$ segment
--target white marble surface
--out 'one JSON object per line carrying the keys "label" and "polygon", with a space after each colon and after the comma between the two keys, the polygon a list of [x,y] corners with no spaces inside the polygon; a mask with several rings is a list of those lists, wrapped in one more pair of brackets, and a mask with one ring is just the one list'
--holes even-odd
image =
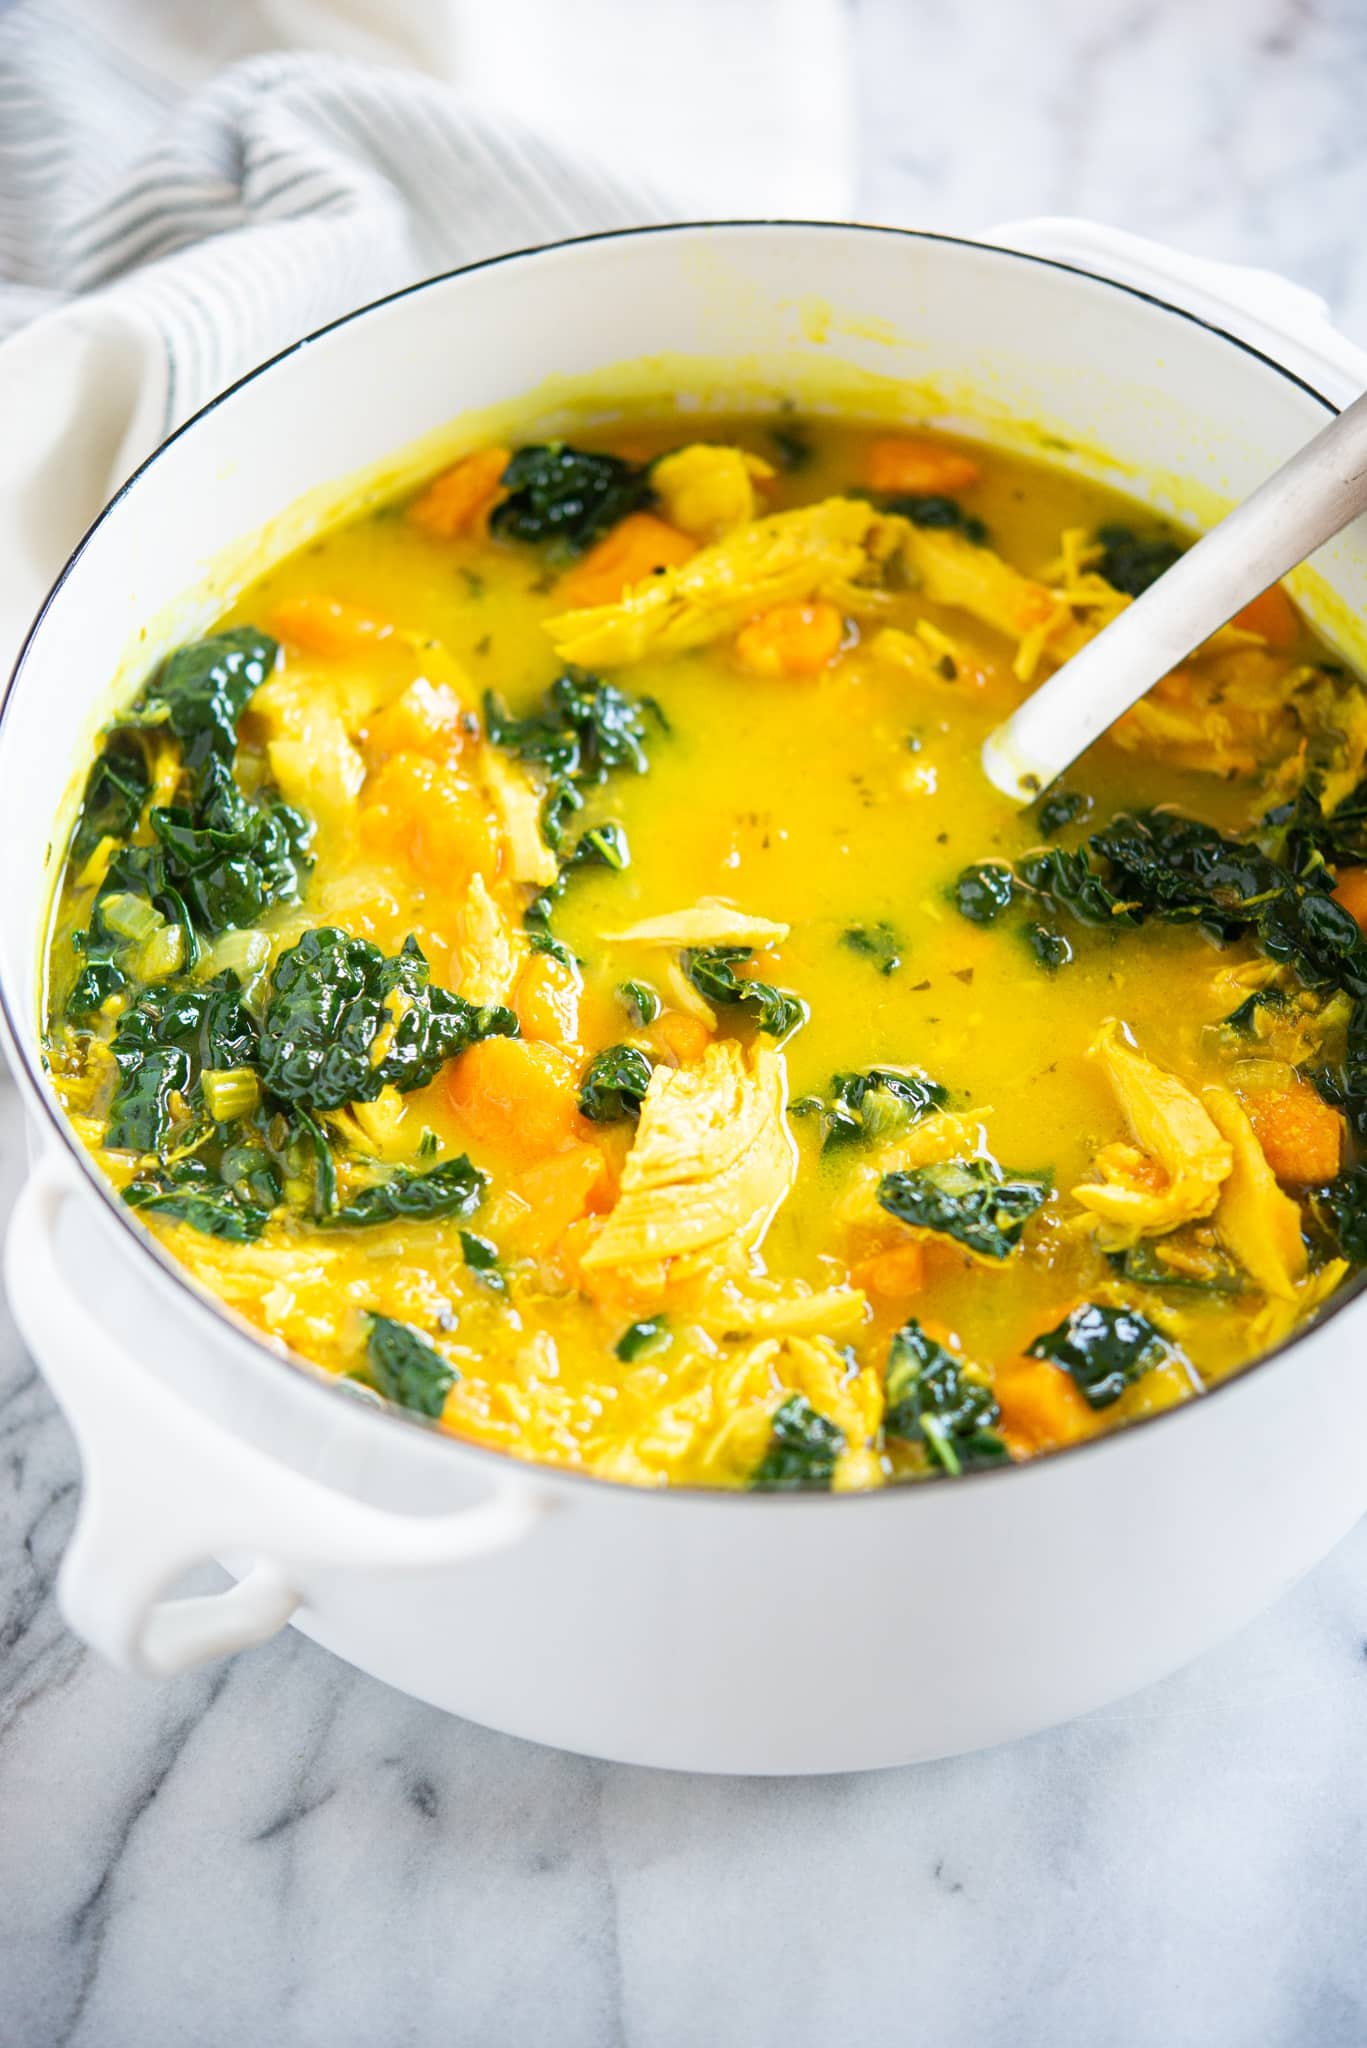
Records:
{"label": "white marble surface", "polygon": [[[77,1484],[72,1443],[6,1324],[0,1327],[0,2043],[5,2048],[277,2048],[410,2044],[791,2048],[930,2042],[965,2048],[1358,2048],[1367,2029],[1367,1525],[1261,1622],[1165,1686],[1061,1731],[985,1756],[856,1780],[725,1782],[656,1775],[565,1759],[440,1716],[356,1675],[293,1635],[204,1676],[156,1690],[120,1680],[79,1651],[56,1615],[50,1591]],[[1077,209],[1214,254],[1270,263],[1326,292],[1347,324],[1367,335],[1366,11],[1359,0],[976,0],[866,0],[854,12],[864,214],[955,229],[1028,211]],[[10,1190],[19,1166],[13,1096],[0,1090],[0,1185]]]}

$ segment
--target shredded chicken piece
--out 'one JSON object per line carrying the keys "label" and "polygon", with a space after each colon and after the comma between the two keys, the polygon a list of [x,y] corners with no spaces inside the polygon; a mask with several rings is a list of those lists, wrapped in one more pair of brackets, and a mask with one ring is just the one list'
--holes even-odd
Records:
{"label": "shredded chicken piece", "polygon": [[265,732],[272,776],[286,799],[332,834],[350,833],[355,828],[356,802],[367,775],[364,760],[332,695],[318,688],[306,673],[274,675],[252,698],[252,715]]}
{"label": "shredded chicken piece", "polygon": [[493,747],[485,744],[479,753],[479,775],[502,824],[510,855],[509,873],[514,881],[544,887],[555,880],[558,873],[556,858],[541,833],[541,797],[529,774]]}
{"label": "shredded chicken piece", "polygon": [[1297,1284],[1306,1274],[1307,1260],[1298,1204],[1282,1191],[1263,1153],[1252,1124],[1237,1098],[1229,1090],[1211,1085],[1201,1091],[1204,1108],[1231,1149],[1233,1166],[1221,1189],[1214,1215],[1216,1230],[1229,1252],[1264,1292],[1277,1299],[1294,1300]]}
{"label": "shredded chicken piece", "polygon": [[618,603],[564,613],[545,622],[560,657],[593,667],[621,666],[638,660],[648,653],[676,654],[734,633],[754,614],[780,603],[817,596],[866,572],[870,562],[868,544],[877,526],[889,524],[867,502],[834,498],[752,522],[700,551],[689,560],[630,590]]}
{"label": "shredded chicken piece", "polygon": [[1180,1079],[1147,1059],[1125,1038],[1123,1025],[1113,1017],[1105,1021],[1090,1053],[1102,1063],[1135,1145],[1105,1147],[1095,1158],[1102,1182],[1077,1186],[1072,1194],[1093,1219],[1098,1243],[1106,1250],[1118,1250],[1212,1214],[1233,1164],[1232,1150],[1197,1097]]}
{"label": "shredded chicken piece", "polygon": [[921,594],[931,602],[963,610],[1020,643],[1014,669],[1021,681],[1030,679],[1046,646],[1055,651],[1053,643],[1060,630],[1073,624],[1071,611],[1049,589],[1018,572],[991,549],[973,544],[954,532],[924,528],[901,522],[905,527],[902,546],[903,559],[917,573]]}
{"label": "shredded chicken piece", "polygon": [[476,872],[469,883],[462,911],[460,941],[451,951],[456,988],[466,999],[480,1005],[506,1004],[525,959],[526,947],[489,890],[482,876]]}
{"label": "shredded chicken piece", "polygon": [[773,466],[738,448],[703,443],[685,446],[654,463],[650,480],[669,523],[702,542],[712,542],[753,521],[756,515],[756,482],[773,477]]}
{"label": "shredded chicken piece", "polygon": [[691,1258],[725,1244],[733,1250],[755,1246],[793,1183],[797,1151],[786,1124],[786,1069],[781,1055],[758,1047],[747,1057],[734,1041],[712,1043],[695,1066],[676,1069],[657,1065],[643,1102],[635,1140],[623,1167],[619,1199],[581,1262],[585,1270]]}
{"label": "shredded chicken piece", "polygon": [[602,935],[609,941],[696,947],[726,944],[742,944],[759,947],[784,943],[789,934],[789,925],[748,913],[720,899],[703,898],[689,908],[640,921],[631,927]]}
{"label": "shredded chicken piece", "polygon": [[786,1336],[820,1336],[849,1339],[857,1335],[867,1319],[867,1296],[858,1288],[840,1286],[814,1290],[804,1282],[771,1280],[743,1273],[733,1276],[714,1270],[708,1274],[695,1305],[688,1310],[704,1328],[725,1335]]}

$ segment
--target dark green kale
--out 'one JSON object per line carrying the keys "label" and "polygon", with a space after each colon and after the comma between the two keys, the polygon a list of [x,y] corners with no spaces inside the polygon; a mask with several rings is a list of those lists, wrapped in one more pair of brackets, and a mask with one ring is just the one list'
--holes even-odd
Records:
{"label": "dark green kale", "polygon": [[1066,937],[1038,922],[1032,921],[1023,926],[1023,934],[1027,944],[1038,963],[1051,973],[1072,961],[1074,957],[1073,948]]}
{"label": "dark green kale", "polygon": [[807,1020],[808,1007],[801,997],[763,982],[738,976],[734,966],[751,957],[751,949],[743,945],[726,945],[684,952],[682,964],[691,982],[706,999],[720,1008],[741,1007],[752,1011],[758,1030],[782,1042]]}
{"label": "dark green kale", "polygon": [[1082,852],[1071,852],[1057,847],[1030,852],[1017,863],[1017,881],[1056,909],[1069,913],[1081,924],[1098,927],[1134,926],[1141,921],[1133,908],[1110,891]]}
{"label": "dark green kale", "polygon": [[1084,1303],[1073,1309],[1060,1325],[1036,1338],[1027,1348],[1029,1356],[1052,1362],[1067,1371],[1092,1408],[1100,1410],[1112,1404],[1147,1371],[1177,1355],[1169,1340],[1137,1310]]}
{"label": "dark green kale", "polygon": [[660,996],[649,984],[633,980],[618,985],[615,993],[631,1021],[642,1027],[648,1026],[660,1016],[663,1005]]}
{"label": "dark green kale", "polygon": [[615,1355],[623,1362],[634,1363],[641,1359],[657,1355],[669,1349],[673,1341],[667,1318],[663,1314],[636,1321],[626,1329],[615,1346]]}
{"label": "dark green kale", "polygon": [[440,1418],[448,1392],[460,1375],[427,1338],[407,1324],[379,1314],[370,1313],[367,1340],[367,1373],[375,1388],[390,1401],[433,1419]]}
{"label": "dark green kale", "polygon": [[477,1281],[491,1292],[501,1294],[506,1293],[507,1285],[505,1276],[501,1268],[498,1247],[489,1239],[470,1231],[460,1230],[458,1234],[466,1267],[474,1276]]}
{"label": "dark green kale", "polygon": [[316,1110],[338,1109],[353,1101],[373,1101],[388,1084],[404,1092],[429,1083],[443,1063],[478,1040],[495,1035],[516,1036],[517,1022],[511,1011],[497,1007],[480,1008],[430,982],[427,961],[411,935],[398,955],[387,959],[375,945],[328,926],[307,932],[275,962],[261,1030],[259,1062],[263,1086],[279,1101]]}
{"label": "dark green kale", "polygon": [[901,941],[893,926],[881,920],[871,925],[858,925],[847,928],[842,935],[842,942],[852,950],[869,958],[881,974],[891,976],[902,964]]}
{"label": "dark green kale", "polygon": [[79,870],[104,839],[126,840],[136,827],[150,790],[151,781],[142,740],[134,730],[117,727],[105,736],[101,751],[88,777],[70,852],[72,866]]}
{"label": "dark green kale", "polygon": [[1101,575],[1116,589],[1132,597],[1138,597],[1179,559],[1185,550],[1167,534],[1158,531],[1142,536],[1124,525],[1108,524],[1098,529],[1096,536],[1104,551],[1097,566]]}
{"label": "dark green kale", "polygon": [[593,1122],[604,1123],[637,1120],[650,1081],[652,1068],[644,1053],[631,1045],[619,1044],[600,1051],[590,1062],[582,1080],[578,1104],[581,1114]]}
{"label": "dark green kale", "polygon": [[361,1190],[319,1221],[330,1227],[372,1227],[394,1221],[422,1221],[441,1216],[469,1216],[481,1205],[489,1179],[462,1154],[422,1173],[396,1168],[387,1178]]}
{"label": "dark green kale", "polygon": [[770,425],[767,430],[778,467],[788,473],[800,471],[811,463],[815,451],[806,429],[796,421]]}
{"label": "dark green kale", "polygon": [[1034,808],[1039,830],[1050,839],[1079,819],[1089,814],[1094,805],[1091,797],[1079,792],[1068,791],[1055,784],[1038,799]]}
{"label": "dark green kale", "polygon": [[307,818],[270,791],[254,802],[245,798],[226,763],[212,755],[201,772],[195,806],[153,807],[148,817],[161,854],[159,871],[148,869],[148,894],[154,903],[170,888],[188,909],[196,934],[209,939],[225,930],[253,926],[273,904],[297,901],[312,863],[308,851],[313,830]]}
{"label": "dark green kale", "polygon": [[1319,1234],[1337,1254],[1355,1264],[1367,1264],[1367,1166],[1354,1166],[1343,1171],[1333,1180],[1312,1191],[1309,1196],[1310,1217]]}
{"label": "dark green kale", "polygon": [[237,749],[237,726],[254,691],[274,668],[279,650],[277,641],[253,626],[241,626],[181,648],[169,657],[160,674],[139,700],[138,714],[142,720],[162,718],[181,743],[185,768],[195,776],[213,756],[231,767]]}
{"label": "dark green kale", "polygon": [[970,1375],[959,1357],[928,1336],[916,1319],[909,1319],[892,1339],[885,1374],[885,1434],[923,1445],[929,1462],[950,1474],[1009,1461],[1007,1446],[992,1427],[1001,1413],[989,1387]]}
{"label": "dark green kale", "polygon": [[527,445],[515,452],[501,478],[505,495],[490,517],[492,532],[534,544],[549,544],[559,559],[579,555],[610,527],[653,502],[648,466],[613,455],[579,450],[563,442]]}
{"label": "dark green kale", "polygon": [[104,1141],[111,1149],[158,1152],[169,1142],[175,1120],[173,1097],[180,1097],[191,1110],[198,1105],[198,1082],[203,1071],[254,1066],[258,1050],[258,1028],[242,1002],[237,976],[226,972],[200,987],[161,986],[147,989],[120,1018],[111,1045],[119,1075]]}
{"label": "dark green kale", "polygon": [[1220,1028],[1243,1037],[1253,1036],[1256,1031],[1256,1019],[1259,1012],[1266,1010],[1275,1015],[1283,1014],[1290,1008],[1290,998],[1286,992],[1273,988],[1256,989],[1222,1020]]}
{"label": "dark green kale", "polygon": [[569,668],[550,686],[543,711],[521,720],[513,717],[493,691],[484,693],[485,728],[490,741],[528,764],[543,767],[552,778],[571,779],[581,784],[600,784],[611,774],[628,769],[637,774],[646,772],[645,728],[641,705],[609,683],[578,669]]}
{"label": "dark green kale", "polygon": [[1010,866],[1000,862],[974,863],[963,870],[953,886],[952,897],[958,910],[968,921],[982,925],[992,924],[1011,905],[1015,892],[1015,876]]}
{"label": "dark green kale", "polygon": [[959,531],[966,540],[976,545],[985,545],[988,539],[988,528],[981,518],[965,511],[956,499],[945,495],[913,494],[880,494],[877,500],[880,510],[905,518],[921,528]]}
{"label": "dark green kale", "polygon": [[948,1101],[948,1090],[922,1073],[875,1067],[861,1072],[838,1073],[832,1077],[830,1097],[805,1096],[790,1103],[790,1114],[801,1117],[813,1114],[820,1119],[823,1149],[848,1142],[873,1142],[885,1139]]}
{"label": "dark green kale", "polygon": [[168,1220],[186,1223],[202,1233],[230,1241],[249,1242],[261,1236],[280,1191],[264,1178],[256,1185],[264,1200],[253,1199],[251,1190],[227,1184],[193,1156],[164,1169],[156,1177],[141,1175],[124,1188],[122,1198],[127,1205]]}
{"label": "dark green kale", "polygon": [[1142,1241],[1125,1251],[1108,1255],[1111,1264],[1119,1275],[1133,1284],[1161,1289],[1225,1296],[1245,1293],[1249,1286],[1248,1278],[1224,1253],[1203,1246],[1199,1261],[1179,1260],[1170,1255],[1178,1248],[1172,1240]]}
{"label": "dark green kale", "polygon": [[974,1157],[886,1174],[880,1180],[877,1197],[881,1206],[903,1223],[947,1235],[981,1257],[1003,1259],[1019,1244],[1026,1224],[1047,1199],[1052,1183],[1050,1174],[1005,1173],[994,1161]]}
{"label": "dark green kale", "polygon": [[785,1399],[773,1416],[770,1445],[749,1478],[750,1489],[786,1491],[830,1488],[838,1459],[845,1447],[845,1436],[838,1426],[814,1409],[803,1394],[794,1394]]}

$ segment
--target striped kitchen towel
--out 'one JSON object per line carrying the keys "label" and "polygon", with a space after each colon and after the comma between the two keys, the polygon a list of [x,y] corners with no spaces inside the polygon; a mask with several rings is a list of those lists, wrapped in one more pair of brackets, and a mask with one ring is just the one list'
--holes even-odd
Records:
{"label": "striped kitchen towel", "polygon": [[[240,374],[331,318],[414,280],[499,252],[593,230],[724,209],[698,204],[686,178],[689,94],[705,111],[713,22],[731,60],[722,90],[747,100],[764,58],[772,87],[750,129],[773,190],[774,158],[805,162],[822,92],[838,96],[838,65],[810,66],[841,0],[662,0],[642,16],[638,0],[459,0],[242,0],[225,8],[153,0],[0,0],[0,656],[0,677],[62,560],[115,488],[164,435]],[[680,198],[669,208],[631,162],[644,134],[614,115],[630,82],[620,63],[634,33],[659,82],[669,50],[669,112],[659,119],[667,179]],[[715,96],[711,113],[727,116],[710,147],[711,116],[692,140],[696,159],[736,166],[749,130]],[[542,113],[557,100],[583,108],[583,132],[607,147],[619,169],[607,170]],[[496,108],[490,78],[537,110],[536,127]],[[291,27],[352,54],[279,49]],[[801,53],[806,87],[784,94],[784,65]]]}

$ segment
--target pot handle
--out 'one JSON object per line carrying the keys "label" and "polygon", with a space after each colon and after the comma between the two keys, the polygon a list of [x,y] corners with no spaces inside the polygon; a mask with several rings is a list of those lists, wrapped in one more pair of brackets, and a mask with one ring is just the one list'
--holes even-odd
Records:
{"label": "pot handle", "polygon": [[1066,263],[1112,280],[1173,299],[1184,308],[1235,331],[1276,358],[1284,357],[1287,337],[1310,359],[1304,367],[1330,387],[1326,394],[1340,404],[1361,391],[1367,379],[1367,353],[1334,328],[1325,299],[1270,270],[1203,258],[1098,222],[1066,216],[1040,216],[1002,224],[985,231],[985,241]]}
{"label": "pot handle", "polygon": [[[551,1506],[550,1494],[525,1482],[504,1482],[488,1498],[458,1512],[431,1517],[388,1512],[331,1488],[223,1431],[155,1376],[105,1330],[62,1272],[57,1255],[55,1226],[73,1182],[51,1157],[40,1163],[18,1198],[7,1237],[6,1280],[13,1314],[78,1439],[83,1479],[80,1509],[58,1580],[58,1600],[71,1627],[119,1669],[162,1679],[267,1639],[302,1605],[314,1569],[425,1570],[443,1568],[507,1548],[528,1536]],[[163,1600],[160,1596],[189,1566],[235,1551],[257,1560],[237,1585],[219,1594]]]}

